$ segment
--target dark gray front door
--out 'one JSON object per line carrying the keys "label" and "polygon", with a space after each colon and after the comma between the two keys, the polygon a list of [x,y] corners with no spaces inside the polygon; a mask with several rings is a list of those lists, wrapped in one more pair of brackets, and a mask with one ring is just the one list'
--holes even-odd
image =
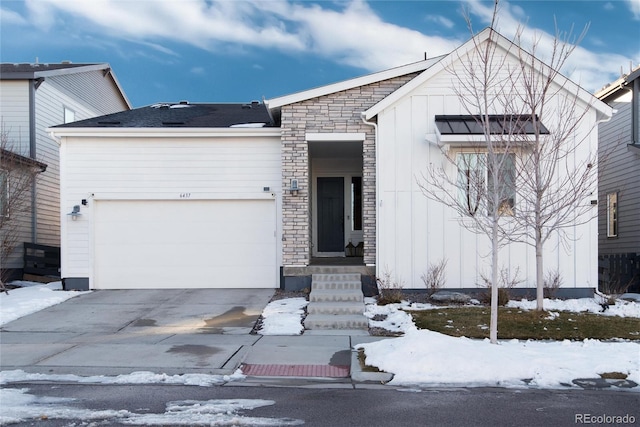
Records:
{"label": "dark gray front door", "polygon": [[318,227],[318,252],[344,252],[344,178],[340,177],[318,177],[317,182]]}

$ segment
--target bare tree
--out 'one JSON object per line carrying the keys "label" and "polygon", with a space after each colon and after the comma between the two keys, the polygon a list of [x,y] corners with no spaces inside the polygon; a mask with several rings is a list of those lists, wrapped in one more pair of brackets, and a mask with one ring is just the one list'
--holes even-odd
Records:
{"label": "bare tree", "polygon": [[[560,243],[566,243],[570,238],[565,229],[593,220],[597,212],[589,202],[597,187],[597,150],[589,148],[589,139],[593,129],[584,127],[591,104],[580,99],[580,89],[574,85],[568,89],[570,82],[561,75],[560,71],[585,35],[588,25],[578,36],[573,36],[573,30],[563,34],[557,30],[553,40],[544,40],[540,37],[533,39],[529,54],[518,49],[520,70],[513,74],[518,80],[522,89],[515,94],[523,118],[531,123],[527,140],[523,142],[527,149],[527,155],[519,157],[517,191],[519,203],[516,219],[520,233],[513,233],[510,238],[525,242],[535,248],[537,310],[543,310],[544,282],[543,248],[552,236],[557,236]],[[546,65],[536,58],[536,53],[543,49],[550,52]],[[518,30],[514,43],[520,46],[523,41],[522,29]]]}
{"label": "bare tree", "polygon": [[[482,43],[472,38],[474,45],[469,55],[459,59],[457,69],[450,66],[446,68],[453,77],[454,90],[463,107],[476,123],[482,136],[472,147],[469,154],[458,151],[455,158],[446,152],[446,160],[459,170],[455,179],[443,167],[432,166],[420,185],[425,195],[452,208],[464,219],[460,223],[470,230],[488,236],[491,248],[491,313],[490,336],[492,343],[497,340],[497,300],[499,276],[499,248],[509,242],[523,242],[536,248],[536,268],[537,309],[542,310],[544,289],[543,248],[553,235],[566,244],[569,236],[565,229],[590,221],[596,213],[588,200],[596,188],[597,151],[588,147],[593,128],[589,129],[583,123],[595,123],[590,117],[591,98],[580,96],[585,92],[559,73],[587,30],[575,37],[570,33],[557,32],[553,38],[534,38],[529,53],[523,50],[523,27],[518,28],[513,45],[506,49],[516,55],[517,61],[507,61],[508,54],[498,49],[494,32],[499,8],[496,0],[488,40]],[[543,47],[551,55],[546,64],[535,57]],[[471,21],[467,15],[467,23],[473,36]]]}
{"label": "bare tree", "polygon": [[6,291],[4,284],[6,277],[6,265],[13,255],[20,242],[24,239],[23,235],[25,219],[29,217],[31,210],[31,193],[36,175],[46,169],[46,165],[35,160],[20,155],[14,152],[15,147],[9,136],[9,132],[1,125],[0,130],[0,268],[2,272],[0,276],[0,286],[2,290]]}
{"label": "bare tree", "polygon": [[[460,216],[460,224],[472,232],[487,236],[490,242],[491,294],[490,341],[497,344],[499,265],[499,249],[509,241],[509,226],[503,219],[513,215],[515,183],[513,146],[518,141],[514,135],[520,132],[511,114],[505,114],[512,99],[508,94],[513,92],[514,77],[509,73],[505,56],[494,41],[495,36],[494,29],[498,9],[496,3],[488,40],[483,42],[472,36],[473,50],[445,69],[453,76],[452,87],[463,108],[468,115],[458,119],[466,121],[465,128],[475,127],[473,136],[455,156],[446,151],[444,165],[432,165],[418,184],[426,196],[451,208]],[[473,36],[473,30],[468,16],[467,23]],[[457,169],[457,175],[451,176],[450,169]]]}

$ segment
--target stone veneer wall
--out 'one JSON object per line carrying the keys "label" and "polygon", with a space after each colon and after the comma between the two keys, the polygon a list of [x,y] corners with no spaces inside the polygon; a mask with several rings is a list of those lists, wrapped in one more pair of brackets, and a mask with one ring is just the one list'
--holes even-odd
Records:
{"label": "stone veneer wall", "polygon": [[[305,137],[305,133],[366,133],[366,139],[363,143],[363,212],[364,262],[368,265],[375,264],[376,258],[375,238],[376,224],[376,192],[375,135],[374,128],[362,122],[361,113],[377,103],[419,74],[413,73],[407,75],[347,90],[289,105],[283,106],[281,112],[283,195],[283,265],[287,267],[308,266],[310,256],[310,241],[311,213],[309,200],[310,194],[308,147]],[[293,178],[298,179],[300,191],[295,195],[287,191]]]}

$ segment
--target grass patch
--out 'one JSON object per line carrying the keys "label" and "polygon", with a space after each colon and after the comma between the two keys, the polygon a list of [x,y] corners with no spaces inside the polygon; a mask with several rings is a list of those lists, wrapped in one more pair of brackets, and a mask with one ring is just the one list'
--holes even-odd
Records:
{"label": "grass patch", "polygon": [[[498,317],[498,335],[499,339],[570,340],[582,340],[588,338],[605,340],[615,338],[622,338],[634,340],[640,340],[640,319],[611,316],[604,316],[591,313],[528,311],[511,308],[499,308]],[[490,311],[489,307],[455,307],[435,310],[415,311],[408,311],[412,316],[417,327],[421,329],[427,329],[456,337],[463,336],[471,338],[489,338]]]}

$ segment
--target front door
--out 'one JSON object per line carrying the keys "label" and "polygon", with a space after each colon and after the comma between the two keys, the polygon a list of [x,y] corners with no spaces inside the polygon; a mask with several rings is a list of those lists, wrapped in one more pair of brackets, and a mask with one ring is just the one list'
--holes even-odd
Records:
{"label": "front door", "polygon": [[317,198],[318,220],[318,252],[344,252],[344,177],[317,177]]}

